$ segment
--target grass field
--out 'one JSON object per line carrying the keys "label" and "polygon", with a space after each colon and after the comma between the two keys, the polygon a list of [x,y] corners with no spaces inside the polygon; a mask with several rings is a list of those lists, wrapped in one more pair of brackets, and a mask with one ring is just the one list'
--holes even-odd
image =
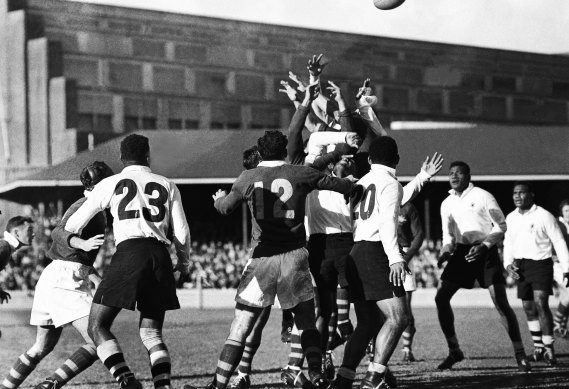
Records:
{"label": "grass field", "polygon": [[[541,364],[535,364],[531,374],[522,374],[517,371],[510,342],[493,308],[455,308],[457,332],[467,359],[459,364],[452,371],[438,372],[435,367],[446,355],[447,350],[437,320],[434,308],[416,308],[415,313],[418,331],[415,338],[414,352],[419,361],[412,364],[400,363],[400,349],[393,355],[391,367],[397,377],[400,388],[569,388],[569,341],[561,339],[555,342],[560,365],[554,368],[546,368]],[[211,379],[219,353],[227,335],[232,316],[232,310],[225,309],[200,311],[188,308],[168,313],[164,334],[173,359],[173,388],[179,388],[186,383],[202,385]],[[252,386],[259,388],[272,388],[283,387],[279,380],[281,367],[286,364],[288,347],[279,342],[281,310],[275,309],[265,331],[263,341],[253,364]],[[0,341],[0,374],[3,378],[16,358],[32,344],[35,336],[35,328],[28,325],[29,309],[8,309],[5,305],[0,313],[0,327],[2,334]],[[152,388],[146,352],[138,340],[137,314],[125,312],[118,317],[113,329],[125,351],[127,361],[147,389]],[[66,328],[58,346],[37,368],[22,387],[31,387],[47,376],[74,350],[81,345],[81,340],[72,328]],[[118,387],[99,361],[93,366],[69,383],[68,387],[83,389]],[[527,352],[531,351],[529,334],[523,312],[517,308],[516,312],[520,321]],[[368,361],[363,361],[358,370],[358,380],[362,378]],[[336,365],[340,364],[343,346],[336,351]]]}

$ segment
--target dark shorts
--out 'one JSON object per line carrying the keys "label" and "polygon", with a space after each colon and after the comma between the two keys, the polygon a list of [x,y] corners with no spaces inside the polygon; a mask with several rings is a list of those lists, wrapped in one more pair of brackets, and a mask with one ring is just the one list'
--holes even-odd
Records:
{"label": "dark shorts", "polygon": [[348,283],[349,298],[350,302],[363,301],[376,301],[405,296],[405,291],[402,285],[396,286],[390,282],[389,278],[390,270],[389,262],[384,250],[381,242],[375,242],[361,241],[355,243],[347,259],[346,268],[346,275]]}
{"label": "dark shorts", "polygon": [[310,236],[307,247],[309,254],[309,260],[310,270],[318,287],[321,287],[332,291],[336,290],[338,284],[342,287],[347,287],[347,282],[345,274],[346,263],[346,259],[353,245],[353,238],[351,233],[339,234],[315,234]]}
{"label": "dark shorts", "polygon": [[463,288],[472,289],[476,280],[482,288],[487,288],[491,285],[498,284],[505,284],[504,269],[498,253],[496,245],[489,249],[487,256],[483,259],[478,259],[472,262],[466,262],[465,257],[473,246],[458,244],[454,252],[451,256],[441,276],[441,279],[458,285]]}
{"label": "dark shorts", "polygon": [[546,292],[551,296],[553,293],[553,261],[550,257],[544,260],[538,260],[526,259],[516,260],[518,263],[520,279],[518,281],[518,298],[525,300],[534,300],[533,291],[537,290]]}
{"label": "dark shorts", "polygon": [[157,240],[150,238],[127,239],[119,244],[109,266],[106,270],[101,283],[95,294],[93,302],[98,304],[132,310],[136,307],[139,311],[147,313],[157,313],[180,308],[179,302],[176,293],[175,282],[171,257],[165,245]]}

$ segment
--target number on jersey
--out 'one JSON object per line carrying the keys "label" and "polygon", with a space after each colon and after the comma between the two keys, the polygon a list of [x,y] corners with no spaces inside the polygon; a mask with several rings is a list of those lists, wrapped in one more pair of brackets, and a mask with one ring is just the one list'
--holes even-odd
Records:
{"label": "number on jersey", "polygon": [[271,184],[270,191],[273,194],[279,196],[265,196],[265,189],[262,181],[255,182],[254,185],[255,190],[254,195],[254,205],[256,212],[256,219],[261,220],[266,218],[289,219],[294,219],[295,215],[295,211],[289,208],[286,202],[292,197],[293,193],[292,185],[288,180],[279,178],[274,180]]}
{"label": "number on jersey", "polygon": [[370,184],[365,190],[359,201],[353,205],[353,219],[355,220],[359,219],[366,220],[370,217],[374,209],[375,205],[376,188],[374,184]]}
{"label": "number on jersey", "polygon": [[[146,207],[142,207],[142,214],[145,220],[156,223],[161,222],[164,218],[166,214],[166,209],[165,205],[168,198],[168,190],[161,184],[154,182],[148,182],[145,187],[144,193],[148,196],[148,204],[154,206],[158,211],[157,215],[153,215],[150,208]],[[132,219],[140,218],[140,214],[139,210],[128,210],[126,209],[129,203],[136,197],[138,189],[135,182],[130,179],[123,179],[116,184],[114,195],[123,195],[125,187],[126,189],[126,193],[119,203],[118,208],[118,214],[119,220]],[[157,192],[157,197],[152,197],[156,194]]]}

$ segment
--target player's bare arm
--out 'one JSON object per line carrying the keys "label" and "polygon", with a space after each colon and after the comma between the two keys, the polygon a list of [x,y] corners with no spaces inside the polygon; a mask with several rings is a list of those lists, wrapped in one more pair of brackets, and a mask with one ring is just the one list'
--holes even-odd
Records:
{"label": "player's bare arm", "polygon": [[442,154],[435,152],[432,157],[427,156],[421,167],[421,170],[424,171],[432,177],[436,175],[441,170],[444,160]]}
{"label": "player's bare arm", "polygon": [[94,250],[99,248],[104,242],[104,234],[98,234],[86,240],[81,238],[77,236],[72,236],[69,241],[69,245],[73,248],[79,249],[86,252]]}

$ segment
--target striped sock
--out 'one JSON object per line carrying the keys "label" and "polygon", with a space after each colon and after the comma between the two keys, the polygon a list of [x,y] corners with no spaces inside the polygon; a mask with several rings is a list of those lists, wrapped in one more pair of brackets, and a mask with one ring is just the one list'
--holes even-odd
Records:
{"label": "striped sock", "polygon": [[142,342],[147,350],[149,356],[154,387],[157,389],[162,388],[169,388],[171,383],[171,362],[168,350],[163,340],[161,329],[149,328],[141,327],[139,331]]}
{"label": "striped sock", "polygon": [[225,389],[230,378],[235,368],[239,363],[243,354],[244,348],[243,343],[233,340],[227,339],[224,346],[217,364],[216,373],[216,389]]}
{"label": "striped sock", "polygon": [[534,348],[543,348],[544,344],[542,340],[542,333],[540,325],[539,320],[528,320],[528,327],[530,331],[534,345]]}
{"label": "striped sock", "polygon": [[134,375],[126,364],[123,353],[116,339],[111,339],[100,344],[97,348],[97,354],[99,358],[118,382],[119,382],[129,377],[134,377]]}
{"label": "striped sock", "polygon": [[567,326],[567,321],[569,313],[569,306],[564,305],[560,303],[557,309],[554,314],[553,320],[556,327],[562,328],[566,328]]}
{"label": "striped sock", "polygon": [[301,333],[294,324],[291,336],[291,346],[289,355],[288,360],[288,367],[294,367],[301,368],[304,360],[304,355],[301,343]]}
{"label": "striped sock", "polygon": [[348,288],[337,288],[337,298],[336,298],[338,313],[338,317],[337,321],[338,325],[340,325],[349,322],[349,309],[350,307],[348,299]]}
{"label": "striped sock", "polygon": [[309,371],[316,371],[320,372],[322,367],[322,351],[320,345],[320,335],[317,329],[313,328],[302,331],[301,337],[301,341],[302,349],[306,358]]}
{"label": "striped sock", "polygon": [[257,351],[260,345],[259,343],[255,344],[245,343],[245,345],[241,359],[238,368],[239,373],[246,374],[244,375],[249,375],[251,371],[251,367],[253,358]]}
{"label": "striped sock", "polygon": [[337,327],[337,321],[338,317],[337,312],[333,312],[331,315],[328,326],[328,335],[329,333],[328,340],[327,345],[328,345],[327,349],[330,350],[329,346],[333,340]]}
{"label": "striped sock", "polygon": [[550,335],[543,335],[542,339],[543,341],[544,348],[549,351],[553,356],[553,349],[554,337]]}
{"label": "striped sock", "polygon": [[39,360],[31,357],[27,353],[23,353],[25,354],[20,355],[13,366],[10,370],[8,376],[4,380],[0,386],[0,388],[12,389],[16,388],[28,377],[38,364]]}
{"label": "striped sock", "polygon": [[92,365],[98,358],[96,348],[93,344],[85,344],[69,357],[50,377],[50,379],[56,379],[61,385],[61,386],[65,384],[80,373]]}
{"label": "striped sock", "polygon": [[413,327],[412,331],[405,330],[402,335],[402,346],[403,350],[411,351],[413,339],[416,331]]}

